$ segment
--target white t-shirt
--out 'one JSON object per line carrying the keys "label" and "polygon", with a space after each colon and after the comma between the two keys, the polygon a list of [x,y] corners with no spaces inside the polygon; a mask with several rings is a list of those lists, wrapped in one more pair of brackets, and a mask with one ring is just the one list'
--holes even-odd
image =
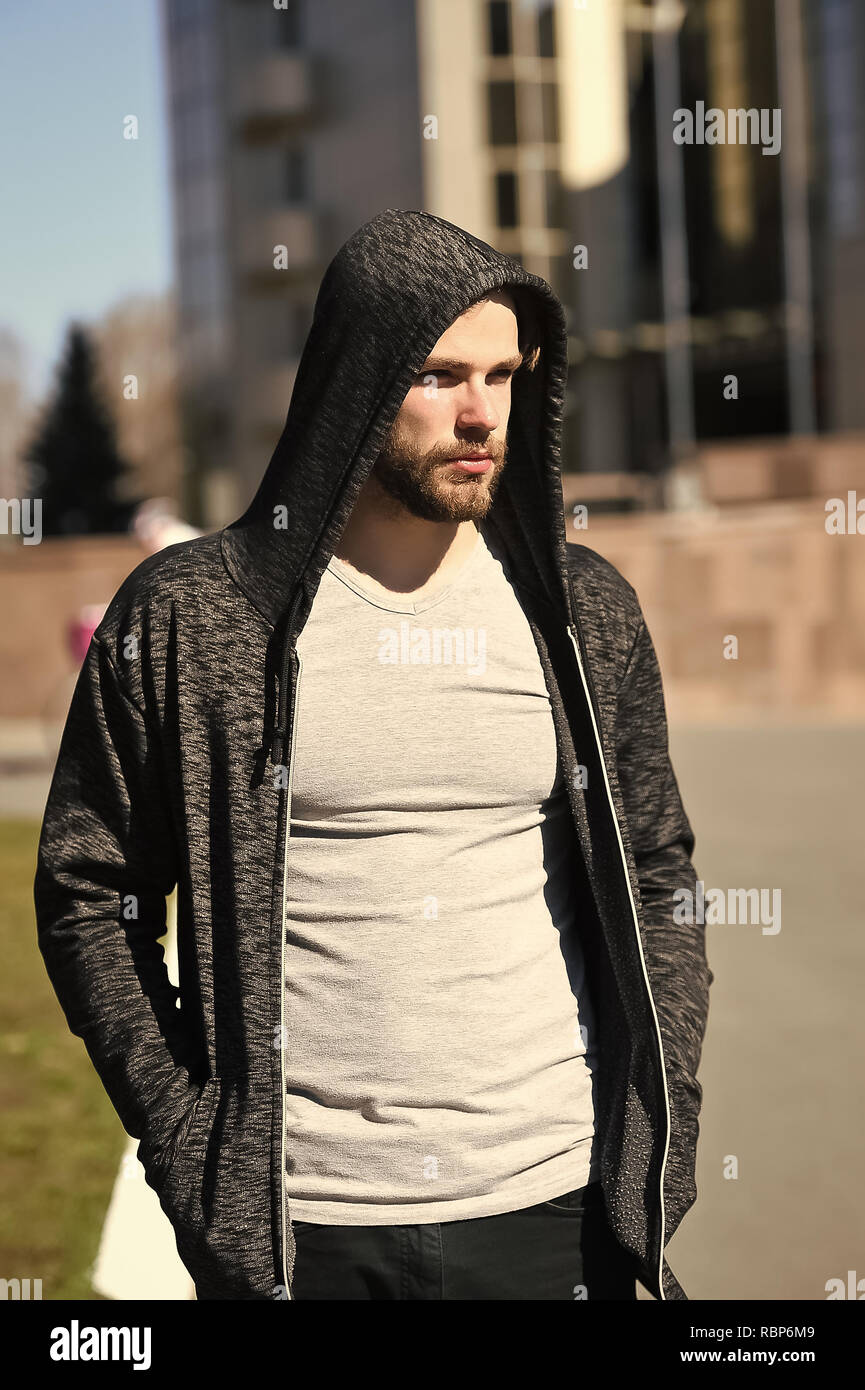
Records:
{"label": "white t-shirt", "polygon": [[287,862],[285,974],[286,1190],[291,1218],[330,1224],[404,1224],[463,1219],[506,1212],[552,1198],[594,1179],[595,1032],[579,940],[579,908],[571,865],[579,852],[560,771],[550,702],[531,628],[505,572],[480,533],[472,554],[449,583],[415,602],[375,596],[356,572],[334,556],[325,571],[297,647],[300,659]]}

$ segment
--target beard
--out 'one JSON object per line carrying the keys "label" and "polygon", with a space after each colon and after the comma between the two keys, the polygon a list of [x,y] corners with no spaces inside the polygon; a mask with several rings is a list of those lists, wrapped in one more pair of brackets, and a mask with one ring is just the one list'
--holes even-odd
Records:
{"label": "beard", "polygon": [[[492,437],[481,443],[453,441],[424,451],[415,447],[393,426],[373,467],[372,474],[386,494],[416,517],[435,522],[480,520],[488,514],[497,491],[507,458],[507,443]],[[491,468],[484,474],[467,474],[447,465],[463,446],[467,456],[480,452],[487,452],[492,458]]]}

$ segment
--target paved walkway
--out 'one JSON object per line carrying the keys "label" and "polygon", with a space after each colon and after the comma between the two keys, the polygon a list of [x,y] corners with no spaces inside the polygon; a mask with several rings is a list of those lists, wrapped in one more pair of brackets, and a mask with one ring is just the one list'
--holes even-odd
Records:
{"label": "paved walkway", "polygon": [[[764,935],[759,925],[714,925],[706,928],[710,964],[715,975],[700,1078],[705,1096],[697,1172],[698,1200],[667,1249],[671,1265],[691,1298],[825,1300],[828,1279],[865,1278],[865,1113],[862,1060],[865,1053],[865,935],[859,874],[865,864],[862,789],[865,766],[865,728],[677,730],[671,737],[671,750],[685,805],[697,837],[694,862],[707,887],[782,888],[781,931]],[[738,1178],[724,1178],[730,1155],[738,1159]]]}

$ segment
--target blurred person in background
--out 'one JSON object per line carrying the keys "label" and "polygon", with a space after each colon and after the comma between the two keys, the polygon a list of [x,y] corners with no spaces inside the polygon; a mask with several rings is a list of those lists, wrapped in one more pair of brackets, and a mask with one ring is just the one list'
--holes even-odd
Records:
{"label": "blurred person in background", "polygon": [[[635,1299],[637,1279],[658,1299],[686,1297],[663,1252],[692,1202],[701,1090],[697,1078],[711,982],[701,925],[675,921],[676,890],[694,889],[693,838],[670,763],[661,676],[636,593],[609,562],[565,539],[559,456],[568,347],[562,306],[546,282],[460,228],[427,213],[386,210],[349,238],[324,275],[284,429],[256,496],[241,519],[217,533],[172,545],[139,566],[116,593],[92,640],[70,710],[43,823],[35,886],[40,949],[71,1029],[83,1040],[173,1229],[199,1299]],[[166,897],[177,887],[178,989],[162,959]]]}
{"label": "blurred person in background", "polygon": [[[50,690],[41,707],[40,713],[46,754],[52,766],[56,760],[60,737],[82,662],[85,658],[93,635],[106,612],[107,602],[83,604],[66,626],[66,649],[71,659],[70,669]],[[178,518],[172,499],[159,497],[146,500],[138,505],[132,515],[129,529],[138,538],[146,554],[152,554],[165,547],[201,535],[200,531]]]}

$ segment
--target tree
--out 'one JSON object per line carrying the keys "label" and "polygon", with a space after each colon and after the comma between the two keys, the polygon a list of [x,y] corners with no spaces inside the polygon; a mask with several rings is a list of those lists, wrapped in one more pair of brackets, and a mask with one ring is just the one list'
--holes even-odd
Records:
{"label": "tree", "polygon": [[85,328],[75,323],[70,328],[59,373],[56,392],[24,457],[30,466],[30,496],[42,498],[42,529],[45,536],[126,531],[136,502],[120,498],[118,488],[128,469],[118,450],[114,423],[103,401],[97,381],[94,350]]}

